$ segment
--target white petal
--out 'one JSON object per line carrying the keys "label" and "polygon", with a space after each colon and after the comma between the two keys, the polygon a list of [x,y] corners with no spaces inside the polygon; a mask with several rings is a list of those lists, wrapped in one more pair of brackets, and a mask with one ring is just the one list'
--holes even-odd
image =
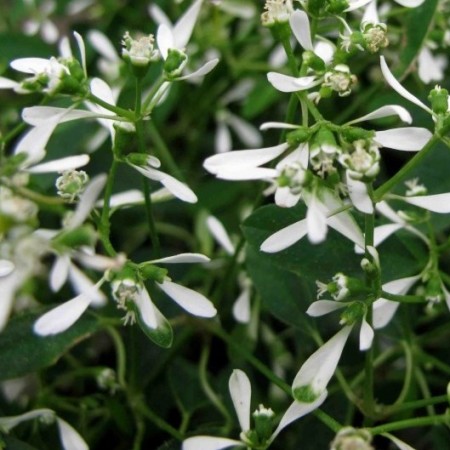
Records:
{"label": "white petal", "polygon": [[58,256],[55,261],[50,272],[49,282],[51,288],[53,292],[58,292],[63,285],[66,281],[68,276],[70,263],[70,259],[68,255],[64,254],[65,255]]}
{"label": "white petal", "polygon": [[16,426],[25,421],[31,420],[37,418],[49,417],[54,417],[54,411],[50,409],[44,408],[36,409],[17,416],[4,416],[0,418],[0,425],[3,430],[7,433]]}
{"label": "white petal", "polygon": [[0,259],[0,277],[4,277],[10,274],[15,268],[15,266],[11,261],[3,259]]}
{"label": "white petal", "polygon": [[185,184],[179,181],[175,178],[167,174],[165,174],[163,178],[159,181],[176,197],[183,201],[190,203],[196,203],[198,199],[194,192]]}
{"label": "white petal", "polygon": [[159,25],[163,23],[170,28],[172,28],[172,24],[170,20],[162,9],[156,4],[150,4],[148,8],[148,11],[152,19]]}
{"label": "white petal", "polygon": [[266,122],[261,125],[260,126],[260,130],[275,129],[297,129],[300,127],[297,125],[280,122]]}
{"label": "white petal", "polygon": [[217,312],[214,306],[206,297],[199,293],[190,289],[170,281],[163,281],[165,282],[156,284],[170,297],[184,309],[188,312],[196,316],[203,317],[211,317],[215,316]]}
{"label": "white petal", "polygon": [[218,243],[222,246],[227,253],[231,255],[234,253],[235,249],[233,244],[225,228],[221,222],[217,218],[213,216],[208,216],[206,220],[206,224],[209,230]]}
{"label": "white petal", "polygon": [[81,155],[71,156],[55,160],[50,161],[36,165],[27,169],[27,172],[32,173],[37,173],[41,174],[43,173],[62,172],[66,170],[72,170],[87,165],[90,159],[89,155],[83,154]]}
{"label": "white petal", "polygon": [[99,174],[90,181],[85,190],[81,195],[76,209],[74,213],[67,222],[66,229],[73,229],[81,225],[86,219],[93,208],[97,199],[105,184],[107,178],[105,174]]}
{"label": "white petal", "polygon": [[366,183],[354,179],[346,172],[346,178],[349,196],[352,203],[356,209],[366,214],[372,214],[374,210],[372,202],[368,194],[367,187]]}
{"label": "white petal", "polygon": [[359,348],[361,351],[365,351],[369,349],[372,345],[373,340],[374,336],[374,331],[371,326],[367,322],[365,317],[364,317],[361,325],[359,337]]}
{"label": "white petal", "polygon": [[[110,208],[118,208],[127,206],[131,206],[135,204],[141,204],[145,202],[144,196],[142,192],[136,189],[125,191],[111,196],[110,201]],[[103,200],[99,200],[99,202],[97,202],[97,206],[102,207],[103,205]]]}
{"label": "white petal", "polygon": [[14,89],[20,86],[21,85],[17,82],[4,77],[0,77],[0,89]]}
{"label": "white petal", "polygon": [[350,6],[343,12],[349,12],[359,8],[365,5],[371,1],[373,0],[352,0],[354,1],[350,1]]}
{"label": "white petal", "polygon": [[215,153],[224,153],[228,152],[232,150],[232,143],[231,134],[226,124],[222,122],[218,122],[215,137]]}
{"label": "white petal", "polygon": [[157,309],[153,303],[150,297],[148,292],[145,287],[141,287],[135,301],[140,316],[142,320],[146,326],[153,329],[157,329],[159,324],[158,317],[161,313]]}
{"label": "white petal", "polygon": [[397,3],[405,7],[407,7],[414,8],[419,6],[424,3],[425,0],[395,0]]}
{"label": "white petal", "polygon": [[384,216],[390,220],[395,223],[399,223],[403,224],[405,223],[403,219],[398,215],[396,211],[391,208],[387,202],[383,201],[382,201],[376,204],[376,210]]}
{"label": "white petal", "polygon": [[346,124],[348,125],[358,123],[363,121],[367,121],[396,115],[404,122],[409,124],[412,122],[412,118],[410,114],[404,107],[397,105],[385,105],[375,110],[370,113],[359,118],[351,121]]}
{"label": "white petal", "polygon": [[314,51],[311,39],[310,25],[308,15],[304,11],[297,9],[290,15],[289,22],[292,30],[297,40],[300,44],[305,50]]}
{"label": "white petal", "polygon": [[262,143],[262,138],[257,128],[248,122],[233,114],[229,114],[227,121],[241,141],[248,147],[259,147]]}
{"label": "white petal", "polygon": [[205,160],[203,166],[211,173],[215,174],[225,168],[235,169],[255,167],[266,163],[276,158],[288,149],[289,145],[286,142],[272,147],[250,150],[240,150],[211,156]]}
{"label": "white petal", "polygon": [[422,149],[432,137],[432,133],[428,130],[424,128],[412,127],[408,127],[406,128],[399,128],[375,132],[375,140],[384,147],[404,151],[418,151]]}
{"label": "white petal", "polygon": [[377,2],[375,1],[371,1],[367,6],[363,15],[363,17],[360,24],[364,24],[366,22],[373,23],[371,24],[376,24],[380,23],[380,21],[377,9]]}
{"label": "white petal", "polygon": [[55,43],[58,40],[59,36],[59,30],[54,23],[49,20],[45,20],[42,24],[41,30],[41,34],[44,41],[51,44]]}
{"label": "white petal", "polygon": [[152,260],[151,263],[163,263],[167,264],[174,263],[202,263],[209,262],[210,258],[205,255],[198,253],[181,253],[179,254],[162,258],[156,260]]}
{"label": "white petal", "polygon": [[48,69],[50,65],[50,61],[48,59],[40,58],[35,58],[31,57],[29,58],[20,58],[12,61],[10,64],[11,67],[16,70],[24,73],[33,74],[44,72]]}
{"label": "white petal", "polygon": [[374,246],[376,247],[389,237],[400,229],[403,228],[403,224],[386,224],[374,228]]}
{"label": "white petal", "polygon": [[126,261],[126,257],[120,253],[113,258],[107,256],[96,254],[91,250],[90,252],[86,251],[86,247],[81,250],[74,253],[74,257],[85,267],[95,270],[100,271],[105,271],[109,269],[119,270],[123,266]]}
{"label": "white petal", "polygon": [[177,78],[177,80],[182,80],[193,79],[197,78],[202,77],[210,72],[215,68],[219,61],[219,60],[220,59],[216,58],[207,62],[199,68],[193,72]]}
{"label": "white petal", "polygon": [[243,370],[235,369],[232,373],[229,380],[229,389],[233,404],[237,414],[239,423],[242,431],[247,432],[250,428],[251,391],[251,386],[250,381]]}
{"label": "white petal", "polygon": [[176,23],[173,28],[173,34],[175,42],[176,48],[183,49],[187,45],[189,41],[191,36],[201,8],[202,0],[196,0],[188,9],[179,19]]}
{"label": "white petal", "polygon": [[233,315],[236,320],[241,323],[249,323],[251,315],[250,298],[250,290],[247,288],[243,289],[239,296],[233,305],[232,310]]}
{"label": "white petal", "polygon": [[229,447],[236,446],[240,446],[244,447],[242,442],[225,438],[214,437],[206,436],[196,436],[185,440],[182,445],[182,450],[221,450]]}
{"label": "white petal", "polygon": [[374,329],[380,329],[384,327],[391,321],[397,310],[400,304],[401,303],[381,298],[376,300],[373,304],[373,313],[372,324]]}
{"label": "white petal", "polygon": [[[412,447],[396,437],[389,433],[382,433],[382,435],[389,439],[401,450],[414,450],[416,449]],[[399,0],[395,0],[399,3],[401,2]],[[411,1],[413,0],[409,0]]]}
{"label": "white petal", "polygon": [[[48,106],[35,106],[26,108],[22,112],[22,119],[27,123],[34,126],[45,125],[50,119],[58,117],[58,123],[62,123],[74,120],[86,118],[93,118],[97,117],[97,113],[90,111],[78,109],[71,109]],[[116,116],[111,115],[112,118]]]}
{"label": "white petal", "polygon": [[301,90],[305,90],[320,84],[322,80],[318,79],[314,76],[307,76],[298,78],[278,73],[273,72],[269,72],[267,75],[268,81],[272,84],[274,88],[282,92],[296,92]]}
{"label": "white petal", "polygon": [[97,30],[90,30],[87,35],[89,41],[93,48],[105,58],[112,62],[119,62],[120,60],[116,50],[109,39],[101,32]]}
{"label": "white petal", "polygon": [[102,306],[106,304],[107,298],[103,292],[99,288],[103,281],[103,279],[94,284],[94,282],[89,278],[77,267],[72,263],[69,268],[69,277],[71,282],[74,289],[77,294],[83,294],[90,299],[92,306]]}
{"label": "white petal", "polygon": [[66,422],[60,418],[57,418],[57,422],[61,441],[64,450],[89,450],[88,446],[84,440],[74,428]]}
{"label": "white petal", "polygon": [[440,213],[450,213],[450,193],[443,193],[441,194],[429,195],[409,197],[402,197],[402,201],[403,200],[408,203],[428,210],[433,212]]}
{"label": "white petal", "polygon": [[81,294],[49,311],[39,318],[35,323],[33,327],[34,332],[39,335],[44,336],[57,334],[66,330],[74,324],[88,307],[90,303],[90,299]]}
{"label": "white petal", "polygon": [[305,236],[308,232],[308,228],[306,219],[302,220],[292,224],[282,229],[268,237],[261,245],[260,249],[265,252],[272,253],[280,251],[285,249],[294,244]]}
{"label": "white petal", "polygon": [[231,2],[221,2],[218,7],[223,11],[229,14],[244,20],[249,20],[256,16],[256,9],[254,5],[249,3],[245,4],[236,2]]}
{"label": "white petal", "polygon": [[279,173],[276,169],[264,168],[259,167],[251,168],[244,168],[246,167],[239,168],[235,168],[225,167],[217,172],[216,177],[221,179],[228,180],[259,180],[270,179],[278,177]]}
{"label": "white petal", "polygon": [[444,71],[447,65],[447,60],[445,57],[443,58],[439,55],[434,56],[428,48],[424,46],[419,53],[417,62],[418,66],[418,74],[420,79],[426,84],[433,82],[439,82],[443,80],[444,76]]}
{"label": "white petal", "polygon": [[306,217],[309,241],[314,244],[322,243],[325,239],[327,234],[327,219],[320,202],[317,198],[316,195],[312,195],[308,204],[308,208]]}
{"label": "white petal", "polygon": [[334,373],[351,330],[353,326],[345,326],[306,360],[297,374],[293,382],[293,390],[305,386],[310,386],[318,396],[322,395]]}
{"label": "white petal", "polygon": [[341,303],[336,301],[328,300],[317,300],[310,305],[306,312],[309,316],[314,317],[319,317],[335,311],[347,307],[346,303]]}
{"label": "white petal", "polygon": [[166,59],[168,54],[168,50],[175,47],[174,41],[174,37],[171,29],[165,24],[161,24],[157,30],[157,40],[158,48],[163,58]]}
{"label": "white petal", "polygon": [[420,107],[429,113],[433,115],[432,110],[416,97],[408,91],[399,83],[391,72],[383,56],[380,56],[380,63],[382,72],[385,79],[390,86],[400,95],[406,99]]}
{"label": "white petal", "polygon": [[81,65],[83,69],[85,77],[87,77],[86,60],[86,54],[84,41],[82,37],[79,33],[75,32],[74,31],[74,36],[78,46],[80,54],[81,61]]}
{"label": "white petal", "polygon": [[297,194],[293,194],[289,187],[285,186],[286,187],[277,187],[274,198],[275,204],[280,207],[289,208],[295,206],[298,202],[301,197],[301,193]]}
{"label": "white petal", "polygon": [[325,400],[328,394],[326,389],[317,399],[310,403],[306,403],[294,401],[289,407],[286,411],[281,420],[277,428],[271,436],[270,441],[272,442],[279,433],[287,426],[294,421],[308,414],[319,407]]}

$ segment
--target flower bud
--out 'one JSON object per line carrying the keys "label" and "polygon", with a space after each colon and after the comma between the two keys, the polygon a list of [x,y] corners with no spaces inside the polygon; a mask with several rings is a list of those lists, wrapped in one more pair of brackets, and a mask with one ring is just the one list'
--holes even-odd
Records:
{"label": "flower bud", "polygon": [[265,11],[261,16],[262,25],[267,27],[271,27],[277,24],[288,24],[289,18],[293,11],[292,0],[267,0],[264,7]]}
{"label": "flower bud", "polygon": [[80,195],[83,191],[89,179],[88,175],[84,171],[72,170],[68,170],[63,172],[61,176],[57,179],[55,184],[57,189],[57,194],[64,199],[70,202],[74,202]]}
{"label": "flower bud", "polygon": [[352,89],[356,83],[357,79],[355,75],[351,74],[349,67],[343,64],[338,64],[331,70],[325,73],[324,78],[324,82],[322,83],[322,87],[329,87],[333,91],[337,92],[339,96],[346,96],[350,94]]}
{"label": "flower bud", "polygon": [[348,0],[329,0],[328,3],[327,8],[326,8],[329,13],[338,15],[342,13],[349,7],[349,3]]}
{"label": "flower bud", "polygon": [[311,133],[310,128],[304,127],[303,126],[293,131],[288,132],[286,136],[286,140],[289,145],[293,147],[297,147],[300,144],[305,142],[310,139]]}
{"label": "flower bud", "polygon": [[150,263],[143,263],[139,265],[139,272],[143,279],[150,279],[155,281],[161,283],[166,279],[168,271],[165,269],[154,265]]}
{"label": "flower bud", "polygon": [[158,60],[159,55],[158,51],[154,49],[154,37],[151,33],[147,36],[142,36],[137,39],[132,39],[128,31],[123,37],[122,44],[124,47],[122,50],[122,55],[124,59],[130,62],[131,66],[138,69],[137,75],[141,75],[145,74],[147,69],[151,62]]}
{"label": "flower bud", "polygon": [[439,86],[435,86],[435,88],[430,91],[428,98],[431,104],[433,112],[437,114],[445,114],[448,112],[448,108],[449,94],[447,89],[442,88]]}
{"label": "flower bud", "polygon": [[380,168],[379,164],[380,156],[378,145],[372,140],[358,140],[353,142],[353,151],[349,153],[342,153],[339,157],[339,162],[343,167],[347,169],[349,174],[353,179],[367,181],[371,181],[378,173]]}
{"label": "flower bud", "polygon": [[390,44],[387,36],[387,28],[386,24],[382,23],[377,23],[363,22],[361,29],[365,48],[371,53],[377,53],[381,49],[386,47]]}
{"label": "flower bud", "polygon": [[362,429],[356,429],[352,427],[343,427],[337,434],[335,438],[330,445],[330,450],[375,450],[371,445],[372,437],[369,431]]}
{"label": "flower bud", "polygon": [[340,316],[340,325],[352,325],[362,319],[366,313],[367,309],[365,303],[357,301],[349,304]]}
{"label": "flower bud", "polygon": [[325,64],[323,60],[313,52],[309,50],[307,50],[303,52],[302,57],[303,62],[306,66],[310,67],[317,72],[321,73],[325,71]]}
{"label": "flower bud", "polygon": [[172,48],[168,50],[168,54],[164,64],[164,71],[166,76],[168,80],[173,80],[180,76],[183,70],[187,63],[188,57],[182,50]]}
{"label": "flower bud", "polygon": [[264,443],[269,439],[272,433],[273,429],[273,419],[275,415],[271,408],[265,408],[261,403],[258,408],[252,415],[254,420],[255,426],[255,430],[257,434],[259,442]]}

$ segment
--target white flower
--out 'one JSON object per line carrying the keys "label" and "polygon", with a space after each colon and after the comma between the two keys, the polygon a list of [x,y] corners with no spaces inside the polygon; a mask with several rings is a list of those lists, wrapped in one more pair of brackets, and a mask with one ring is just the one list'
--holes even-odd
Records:
{"label": "white flower", "polygon": [[[199,436],[186,439],[183,443],[182,450],[219,450],[234,446],[241,446],[248,447],[252,445],[252,438],[262,438],[265,445],[269,445],[284,428],[291,423],[309,413],[320,406],[325,399],[325,395],[320,396],[312,402],[307,403],[294,401],[285,413],[275,431],[269,436],[255,436],[256,430],[252,429],[250,421],[251,405],[251,384],[246,374],[239,369],[235,369],[229,379],[229,390],[241,429],[240,440],[237,440],[207,436]],[[273,414],[272,410],[261,407],[252,415],[257,421],[259,415],[264,415],[269,421]]]}
{"label": "white flower", "polygon": [[280,230],[268,237],[261,245],[261,250],[270,253],[277,252],[285,249],[294,244],[305,236],[308,235],[310,241],[317,244],[325,240],[328,225],[352,241],[359,247],[364,248],[364,239],[360,229],[347,210],[342,211],[343,203],[327,189],[316,188],[313,192],[304,193],[304,198],[308,208],[307,217]]}
{"label": "white flower", "polygon": [[165,21],[159,25],[157,32],[157,44],[162,57],[167,62],[170,58],[170,70],[166,74],[170,80],[181,80],[199,78],[209,73],[217,64],[220,61],[216,58],[209,61],[192,73],[182,76],[181,74],[187,62],[187,56],[184,52],[187,45],[190,39],[202,5],[202,0],[196,0],[191,6],[179,19],[175,25],[171,26]]}
{"label": "white flower", "polygon": [[25,21],[22,27],[25,34],[31,36],[35,35],[39,33],[44,41],[50,44],[55,43],[59,37],[59,31],[57,27],[49,18],[54,12],[57,6],[55,0],[46,0],[37,7],[34,0],[27,0],[28,6],[32,7],[35,11],[30,11],[32,14],[30,18]]}

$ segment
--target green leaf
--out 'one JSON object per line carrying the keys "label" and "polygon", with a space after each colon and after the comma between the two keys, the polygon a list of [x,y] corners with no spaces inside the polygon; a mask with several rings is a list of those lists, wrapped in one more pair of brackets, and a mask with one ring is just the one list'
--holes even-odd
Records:
{"label": "green leaf", "polygon": [[26,314],[13,318],[5,329],[0,335],[0,380],[16,378],[49,366],[53,364],[72,347],[101,328],[100,323],[93,315],[86,313],[72,326],[65,332],[52,336],[44,337],[34,334],[32,327],[40,314]]}
{"label": "green leaf", "polygon": [[404,38],[404,45],[399,53],[399,65],[394,69],[394,73],[397,78],[401,80],[409,73],[423,45],[429,31],[433,24],[433,19],[439,3],[439,0],[426,0],[422,5],[416,8],[411,8],[408,12],[408,17],[406,23]]}
{"label": "green leaf", "polygon": [[7,436],[3,437],[0,436],[0,447],[1,449],[2,439],[3,439],[5,445],[5,449],[10,450],[37,450],[37,448],[33,446],[31,446],[25,442],[15,438],[11,436]]}

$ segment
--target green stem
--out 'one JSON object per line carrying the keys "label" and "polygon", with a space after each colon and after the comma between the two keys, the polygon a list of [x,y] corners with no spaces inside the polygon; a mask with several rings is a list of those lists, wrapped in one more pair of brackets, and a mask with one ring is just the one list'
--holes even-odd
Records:
{"label": "green stem", "polygon": [[112,195],[113,187],[115,179],[118,166],[118,162],[113,155],[113,160],[110,169],[108,173],[107,183],[105,189],[105,193],[103,202],[103,207],[100,220],[99,228],[100,238],[102,242],[107,253],[111,256],[115,256],[116,252],[113,247],[110,240],[110,200]]}
{"label": "green stem", "polygon": [[439,140],[438,136],[434,135],[422,149],[412,158],[391,178],[387,181],[375,191],[375,203],[381,201],[386,194],[398,183],[404,179],[425,157],[434,146]]}
{"label": "green stem", "polygon": [[[423,395],[424,399],[428,400],[432,397],[431,394],[426,378],[423,373],[421,369],[417,367],[414,374],[417,382]],[[436,413],[434,408],[432,404],[427,405],[427,413],[431,416],[435,415]]]}
{"label": "green stem", "polygon": [[146,418],[153,422],[157,427],[171,435],[174,438],[180,441],[182,441],[184,438],[183,434],[181,433],[160,417],[143,402],[139,402],[137,408],[140,413]]}
{"label": "green stem", "polygon": [[423,417],[408,419],[381,425],[376,427],[370,428],[367,429],[372,435],[376,435],[387,432],[399,430],[407,428],[419,427],[424,426],[434,426],[448,422],[449,418],[446,414],[441,415],[437,415],[430,417]]}
{"label": "green stem", "polygon": [[116,351],[116,356],[117,378],[120,385],[123,389],[126,385],[126,354],[124,345],[121,337],[117,330],[113,327],[109,326],[106,329],[112,340]]}
{"label": "green stem", "polygon": [[392,408],[396,411],[396,407],[402,405],[410,389],[412,378],[414,366],[413,355],[410,347],[408,343],[402,341],[401,343],[403,348],[405,352],[405,357],[406,363],[405,376],[404,381],[401,392],[395,402],[388,408]]}
{"label": "green stem", "polygon": [[381,293],[381,297],[382,297],[389,300],[398,302],[403,303],[424,303],[426,299],[422,296],[418,295],[403,295],[393,294],[383,291]]}
{"label": "green stem", "polygon": [[142,112],[143,110],[145,114],[149,114],[152,110],[148,111],[147,109],[150,104],[161,87],[165,81],[165,77],[162,75],[160,75],[151,88],[145,100],[143,101],[142,106]]}
{"label": "green stem", "polygon": [[135,115],[134,112],[119,107],[108,103],[91,93],[87,96],[87,100],[97,104],[106,109],[113,112],[119,116],[126,118],[132,121],[136,120],[135,119]]}
{"label": "green stem", "polygon": [[397,405],[391,412],[397,414],[406,411],[410,410],[414,410],[426,407],[432,404],[446,403],[450,400],[447,395],[440,395],[442,396],[431,397],[433,398],[424,399],[408,402],[401,404]]}
{"label": "green stem", "polygon": [[208,381],[207,376],[207,365],[209,357],[210,351],[210,344],[208,341],[203,347],[201,353],[199,365],[199,377],[202,388],[206,395],[212,403],[224,418],[226,422],[225,428],[230,428],[232,421],[231,417],[227,409],[211,387]]}

